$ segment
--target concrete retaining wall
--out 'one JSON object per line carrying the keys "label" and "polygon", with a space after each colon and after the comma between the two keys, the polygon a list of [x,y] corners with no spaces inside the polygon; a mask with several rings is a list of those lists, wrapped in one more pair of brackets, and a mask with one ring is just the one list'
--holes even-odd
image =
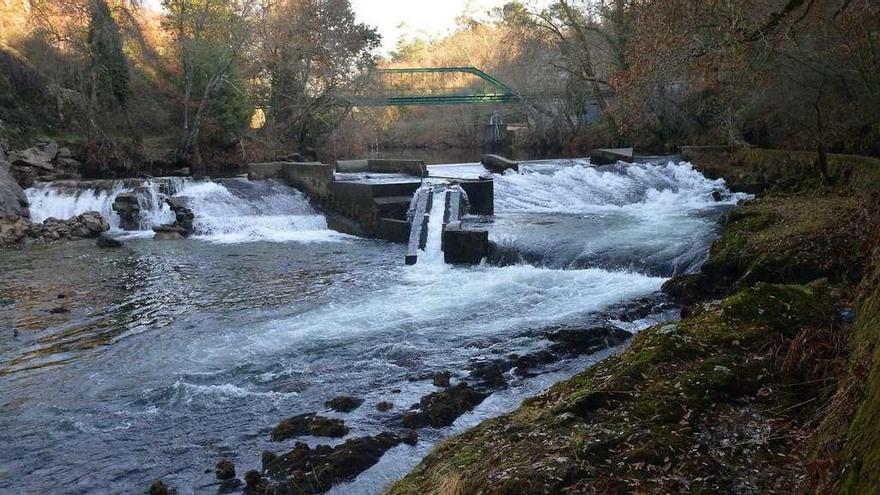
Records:
{"label": "concrete retaining wall", "polygon": [[479,215],[494,215],[494,182],[490,179],[485,180],[470,180],[462,182],[459,184],[467,194],[470,208],[469,213]]}
{"label": "concrete retaining wall", "polygon": [[330,193],[329,186],[333,180],[333,170],[330,165],[314,162],[267,162],[263,163],[251,163],[248,168],[248,177],[252,180],[260,180],[275,179],[297,188],[309,195],[311,199],[321,202],[325,202]]}

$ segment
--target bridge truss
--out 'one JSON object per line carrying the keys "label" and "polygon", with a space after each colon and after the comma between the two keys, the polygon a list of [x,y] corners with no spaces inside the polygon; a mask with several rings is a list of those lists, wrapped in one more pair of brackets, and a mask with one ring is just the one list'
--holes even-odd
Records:
{"label": "bridge truss", "polygon": [[521,96],[502,82],[476,67],[438,67],[436,68],[405,68],[377,69],[374,83],[360,95],[345,97],[353,106],[393,106],[501,104],[516,102]]}

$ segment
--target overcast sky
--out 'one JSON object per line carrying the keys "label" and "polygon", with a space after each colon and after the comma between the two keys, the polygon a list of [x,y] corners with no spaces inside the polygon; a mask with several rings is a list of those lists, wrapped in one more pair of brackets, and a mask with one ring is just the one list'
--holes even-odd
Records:
{"label": "overcast sky", "polygon": [[479,17],[489,10],[504,4],[507,0],[351,0],[352,5],[360,21],[378,28],[383,38],[383,51],[392,50],[401,34],[433,35],[446,33],[455,28],[455,19],[466,11]]}
{"label": "overcast sky", "polygon": [[[447,33],[455,28],[455,18],[467,11],[480,18],[488,10],[505,4],[507,0],[350,0],[359,20],[378,28],[383,38],[383,53],[392,50],[401,34],[430,36]],[[144,4],[151,8],[158,9],[162,0],[144,0]]]}

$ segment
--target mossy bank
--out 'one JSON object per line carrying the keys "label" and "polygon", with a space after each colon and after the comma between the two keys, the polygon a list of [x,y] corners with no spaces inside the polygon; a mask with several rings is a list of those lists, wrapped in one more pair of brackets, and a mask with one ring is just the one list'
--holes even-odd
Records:
{"label": "mossy bank", "polygon": [[813,154],[757,150],[700,150],[689,156],[707,175],[727,177],[732,187],[758,195],[728,216],[724,234],[713,246],[702,273],[671,280],[664,288],[683,308],[683,320],[645,330],[621,353],[525,402],[516,412],[489,420],[440,444],[418,467],[388,490],[390,494],[667,493],[876,493],[880,488],[880,298],[880,252],[878,248],[880,160],[830,155],[826,178],[816,171]]}

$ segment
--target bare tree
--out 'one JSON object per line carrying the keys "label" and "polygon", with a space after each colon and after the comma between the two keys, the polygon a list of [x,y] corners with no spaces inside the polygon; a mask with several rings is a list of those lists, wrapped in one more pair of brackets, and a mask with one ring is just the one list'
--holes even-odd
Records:
{"label": "bare tree", "polygon": [[177,163],[188,163],[193,149],[197,142],[202,124],[214,96],[220,85],[227,84],[234,68],[253,39],[253,22],[257,12],[255,0],[165,0],[163,4],[167,10],[166,27],[174,33],[177,43],[183,89],[182,102],[182,126],[180,139],[176,152]]}

